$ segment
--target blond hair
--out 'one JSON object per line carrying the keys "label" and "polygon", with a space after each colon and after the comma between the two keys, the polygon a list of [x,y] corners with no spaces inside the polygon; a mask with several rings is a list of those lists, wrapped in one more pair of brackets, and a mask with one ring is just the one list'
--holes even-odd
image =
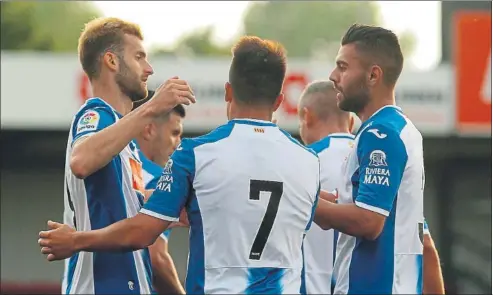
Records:
{"label": "blond hair", "polygon": [[121,53],[123,49],[124,34],[134,35],[143,41],[143,36],[139,25],[116,18],[112,17],[101,17],[93,20],[87,23],[79,38],[78,47],[78,53],[80,62],[84,71],[91,80],[98,77],[100,73],[100,62],[101,58],[108,50],[116,53]]}

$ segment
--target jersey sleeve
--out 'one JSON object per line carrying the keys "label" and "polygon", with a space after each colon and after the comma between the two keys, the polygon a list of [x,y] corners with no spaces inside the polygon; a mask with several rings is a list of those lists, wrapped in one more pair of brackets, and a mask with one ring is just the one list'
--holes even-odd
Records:
{"label": "jersey sleeve", "polygon": [[116,122],[115,116],[111,113],[103,108],[94,108],[85,110],[80,116],[75,117],[74,125],[72,131],[73,136],[72,145],[78,140],[86,136],[88,136],[101,130],[111,125]]}
{"label": "jersey sleeve", "polygon": [[184,139],[181,144],[173,154],[167,163],[157,184],[153,193],[140,212],[152,216],[169,221],[178,221],[182,209],[185,205],[189,197],[192,190],[192,186],[194,171],[194,156],[193,149],[187,145],[188,141]]}
{"label": "jersey sleeve", "polygon": [[430,233],[428,225],[425,219],[423,229],[423,233],[426,235],[430,235]]}
{"label": "jersey sleeve", "polygon": [[399,135],[396,131],[383,126],[374,125],[363,131],[360,137],[357,150],[359,165],[359,187],[355,203],[359,207],[387,216],[392,209],[402,178],[407,161],[407,153],[404,144]]}

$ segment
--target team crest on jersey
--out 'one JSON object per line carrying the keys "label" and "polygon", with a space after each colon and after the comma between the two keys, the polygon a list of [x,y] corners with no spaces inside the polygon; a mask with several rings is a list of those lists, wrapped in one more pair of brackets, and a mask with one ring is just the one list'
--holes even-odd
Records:
{"label": "team crest on jersey", "polygon": [[100,119],[100,117],[98,113],[94,111],[87,111],[79,120],[77,126],[76,132],[79,133],[85,131],[89,131],[96,130]]}
{"label": "team crest on jersey", "polygon": [[173,161],[172,159],[169,159],[164,168],[163,173],[164,174],[172,174],[172,170],[170,169],[172,169]]}
{"label": "team crest on jersey", "polygon": [[370,161],[369,166],[379,167],[386,166],[387,166],[386,158],[386,154],[382,151],[380,150],[376,150],[370,153]]}

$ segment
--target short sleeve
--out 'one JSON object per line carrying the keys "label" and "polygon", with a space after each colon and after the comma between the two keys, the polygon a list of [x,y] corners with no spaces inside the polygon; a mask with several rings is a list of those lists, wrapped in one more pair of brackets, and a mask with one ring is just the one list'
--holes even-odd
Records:
{"label": "short sleeve", "polygon": [[145,204],[141,212],[167,221],[178,221],[182,209],[185,205],[191,193],[194,171],[194,157],[193,150],[190,146],[185,138],[181,144],[173,154],[165,166],[161,176],[156,185],[155,190],[149,199]]}
{"label": "short sleeve", "polygon": [[403,174],[407,161],[407,153],[403,142],[399,135],[396,131],[384,126],[374,125],[362,132],[358,143],[357,152],[359,164],[359,186],[355,204],[360,207],[383,215],[388,216],[393,206],[398,191],[400,186]]}
{"label": "short sleeve", "polygon": [[423,233],[426,235],[430,235],[430,233],[428,225],[425,219],[424,224],[423,229],[424,227]]}
{"label": "short sleeve", "polygon": [[73,130],[72,128],[73,139],[71,144],[84,137],[90,135],[99,131],[115,123],[116,122],[115,115],[103,108],[94,108],[85,110],[80,116],[76,116],[74,123]]}
{"label": "short sleeve", "polygon": [[171,229],[168,229],[164,231],[160,236],[160,237],[166,241],[168,241],[170,233],[171,233]]}

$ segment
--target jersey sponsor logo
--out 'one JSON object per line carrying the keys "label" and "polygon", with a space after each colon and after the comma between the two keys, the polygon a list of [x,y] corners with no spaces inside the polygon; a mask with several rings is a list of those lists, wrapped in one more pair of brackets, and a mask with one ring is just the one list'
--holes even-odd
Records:
{"label": "jersey sponsor logo", "polygon": [[158,182],[156,186],[156,189],[162,191],[171,192],[171,184],[173,183],[172,170],[173,160],[169,159],[164,168],[163,173]]}
{"label": "jersey sponsor logo", "polygon": [[371,129],[367,130],[367,131],[373,134],[378,138],[381,139],[383,139],[387,137],[387,135],[383,133],[380,133],[378,129]]}
{"label": "jersey sponsor logo", "polygon": [[172,170],[170,169],[172,169],[173,161],[172,159],[169,159],[164,168],[163,173],[164,174],[172,174]]}
{"label": "jersey sponsor logo", "polygon": [[100,117],[98,113],[94,111],[87,111],[79,120],[78,124],[77,125],[77,133],[79,133],[83,131],[91,131],[96,130],[100,119]]}
{"label": "jersey sponsor logo", "polygon": [[386,155],[383,151],[379,150],[375,150],[371,152],[370,157],[370,161],[369,166],[379,167],[382,166],[387,166],[386,159]]}
{"label": "jersey sponsor logo", "polygon": [[365,169],[364,179],[363,183],[368,184],[375,184],[380,185],[389,186],[389,181],[390,171],[383,167],[387,167],[386,155],[383,151],[379,150],[374,150],[370,155],[370,161],[369,165]]}
{"label": "jersey sponsor logo", "polygon": [[257,133],[263,133],[266,131],[262,128],[254,128],[254,131]]}

